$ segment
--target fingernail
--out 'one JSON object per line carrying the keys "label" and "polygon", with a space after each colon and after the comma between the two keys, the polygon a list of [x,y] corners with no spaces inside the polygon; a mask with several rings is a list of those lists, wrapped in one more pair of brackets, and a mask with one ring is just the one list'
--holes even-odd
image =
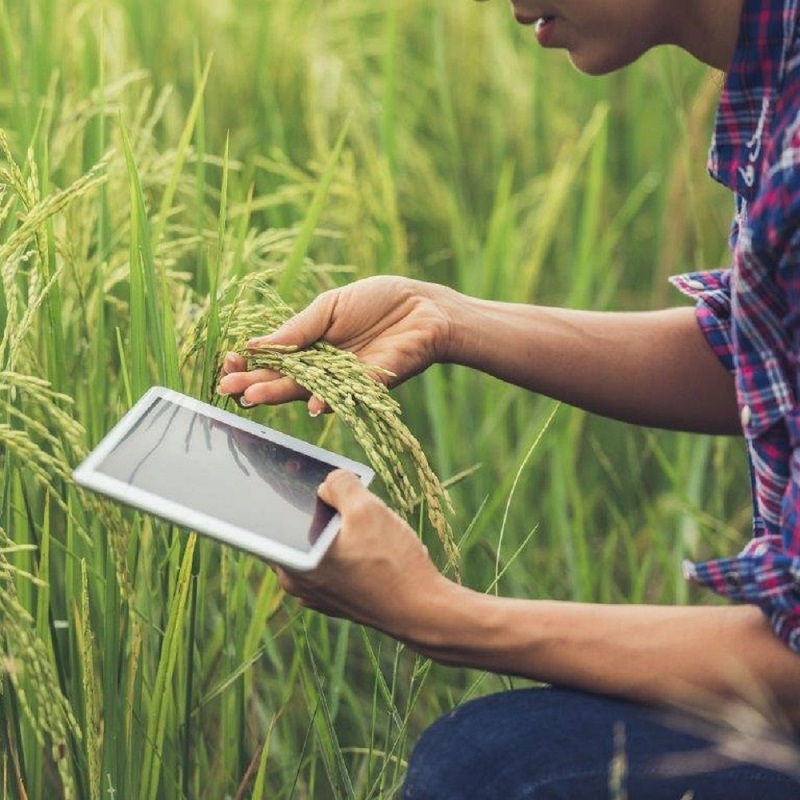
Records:
{"label": "fingernail", "polygon": [[243,395],[238,400],[240,406],[244,408],[249,408],[253,406],[254,404],[246,399]]}
{"label": "fingernail", "polygon": [[[309,401],[308,408],[309,414],[313,419],[321,415],[323,411],[325,406],[324,402],[318,396],[314,395]],[[310,403],[314,403],[316,407],[313,411]]]}

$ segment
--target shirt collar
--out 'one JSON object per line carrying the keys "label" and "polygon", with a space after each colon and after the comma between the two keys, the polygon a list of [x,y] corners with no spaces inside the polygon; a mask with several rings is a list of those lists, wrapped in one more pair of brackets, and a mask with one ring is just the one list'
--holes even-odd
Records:
{"label": "shirt collar", "polygon": [[713,178],[751,200],[757,189],[763,135],[768,126],[772,103],[783,79],[789,52],[795,33],[799,0],[744,0],[739,35],[733,59],[728,70],[717,113],[714,136],[709,154],[708,169]]}

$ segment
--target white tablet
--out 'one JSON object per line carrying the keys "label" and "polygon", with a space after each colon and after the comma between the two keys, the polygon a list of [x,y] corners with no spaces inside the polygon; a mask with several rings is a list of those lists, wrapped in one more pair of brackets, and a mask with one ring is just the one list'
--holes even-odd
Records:
{"label": "white tablet", "polygon": [[310,570],[318,564],[340,527],[339,514],[317,497],[317,488],[328,473],[337,468],[348,469],[367,486],[375,474],[369,467],[161,386],[150,389],[106,436],[73,474],[78,484],[192,530],[296,570]]}

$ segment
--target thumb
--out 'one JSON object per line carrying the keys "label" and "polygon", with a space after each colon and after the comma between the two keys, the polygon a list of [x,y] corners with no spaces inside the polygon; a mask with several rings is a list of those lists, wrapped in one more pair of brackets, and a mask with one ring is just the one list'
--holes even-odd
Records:
{"label": "thumb", "polygon": [[305,309],[289,319],[271,334],[247,340],[246,347],[251,348],[256,348],[262,345],[278,345],[295,346],[301,349],[306,347],[321,339],[331,324],[333,313],[334,302],[331,293],[326,292],[319,296]]}
{"label": "thumb", "polygon": [[354,473],[341,469],[337,469],[328,474],[318,490],[318,496],[329,505],[340,511],[344,510],[345,506],[354,499],[356,494],[368,491]]}

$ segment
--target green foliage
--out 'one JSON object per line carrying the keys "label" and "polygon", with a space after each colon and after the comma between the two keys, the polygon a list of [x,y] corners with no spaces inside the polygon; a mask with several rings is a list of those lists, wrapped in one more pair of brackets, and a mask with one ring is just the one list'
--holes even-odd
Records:
{"label": "green foliage", "polygon": [[[656,53],[627,72],[604,79],[582,78],[561,56],[537,52],[529,33],[515,28],[502,4],[408,2],[379,4],[365,0],[176,0],[155,4],[119,0],[0,3],[0,281],[0,794],[3,798],[390,797],[401,783],[409,748],[422,727],[461,699],[505,685],[503,679],[433,666],[377,634],[299,610],[258,561],[77,492],[69,472],[146,386],[160,381],[203,397],[213,391],[219,348],[239,334],[227,309],[247,276],[272,275],[284,301],[297,309],[322,289],[359,276],[391,271],[441,281],[482,297],[598,308],[655,307],[680,300],[666,294],[666,274],[723,260],[728,208],[701,169],[716,86],[707,72],[670,51]],[[406,423],[451,492],[464,582],[486,591],[600,601],[682,602],[690,599],[677,571],[680,558],[734,549],[746,534],[749,510],[743,461],[726,442],[631,430],[584,415],[460,369],[439,366],[396,392]],[[258,412],[269,424],[361,457],[360,444],[341,419],[315,420],[289,407]],[[256,336],[271,318],[250,299],[244,315]]]}

